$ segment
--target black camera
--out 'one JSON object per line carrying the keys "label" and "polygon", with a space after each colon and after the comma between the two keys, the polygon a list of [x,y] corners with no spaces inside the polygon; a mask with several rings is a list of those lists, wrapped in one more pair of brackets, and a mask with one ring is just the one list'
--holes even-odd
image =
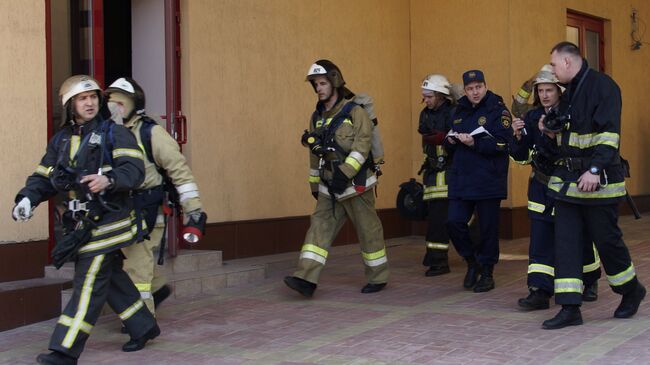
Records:
{"label": "black camera", "polygon": [[560,132],[566,128],[569,123],[571,119],[570,114],[561,114],[555,107],[547,113],[543,121],[544,128],[549,131],[555,133]]}
{"label": "black camera", "polygon": [[545,153],[537,148],[533,148],[532,159],[531,163],[534,167],[542,173],[549,176],[553,173],[555,166],[554,160]]}

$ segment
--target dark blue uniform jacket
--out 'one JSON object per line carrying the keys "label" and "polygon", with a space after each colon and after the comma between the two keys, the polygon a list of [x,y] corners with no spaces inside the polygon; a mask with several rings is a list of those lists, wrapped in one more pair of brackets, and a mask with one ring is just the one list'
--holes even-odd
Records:
{"label": "dark blue uniform jacket", "polygon": [[452,118],[452,130],[459,133],[471,133],[481,126],[488,132],[474,135],[474,146],[470,147],[458,142],[454,145],[445,140],[445,147],[453,151],[454,155],[453,161],[449,171],[449,190],[448,195],[450,199],[480,200],[487,199],[505,199],[507,195],[507,184],[509,160],[508,155],[508,145],[512,139],[511,116],[501,97],[487,90],[487,94],[475,108],[465,95],[459,101],[456,112]]}

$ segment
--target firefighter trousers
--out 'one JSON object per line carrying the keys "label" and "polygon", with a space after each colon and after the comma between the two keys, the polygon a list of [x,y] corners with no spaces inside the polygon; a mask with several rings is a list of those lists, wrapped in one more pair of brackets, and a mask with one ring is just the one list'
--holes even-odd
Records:
{"label": "firefighter trousers", "polygon": [[449,243],[449,238],[446,226],[449,201],[446,199],[433,199],[427,201],[427,230],[425,238],[426,252],[422,263],[425,267],[447,263]]}
{"label": "firefighter trousers", "polygon": [[[534,287],[542,290],[549,295],[553,295],[554,291],[555,263],[555,227],[552,221],[537,219],[531,219],[530,228],[529,260],[527,282],[528,287]],[[584,254],[582,270],[582,278],[585,286],[589,286],[596,282],[601,276],[600,261],[596,248],[585,232],[582,237],[585,247],[591,247],[585,250]]]}
{"label": "firefighter trousers", "polygon": [[556,200],[555,205],[555,274],[554,287],[557,304],[568,305],[580,305],[582,301],[582,278],[583,254],[591,249],[590,241],[583,239],[584,232],[592,239],[597,249],[610,286],[617,294],[625,294],[636,289],[638,282],[628,249],[622,239],[622,233],[618,225],[618,205],[582,205]]}
{"label": "firefighter trousers", "polygon": [[[427,230],[425,240],[426,252],[422,264],[425,266],[430,266],[437,265],[442,263],[446,264],[448,260],[449,237],[447,228],[449,203],[449,199],[433,199],[427,201]],[[476,245],[480,240],[479,227],[475,215],[470,219],[469,228],[469,232],[472,242]]]}
{"label": "firefighter trousers", "polygon": [[368,283],[377,284],[388,282],[389,272],[383,234],[383,228],[375,209],[375,202],[374,189],[370,189],[362,194],[342,201],[336,201],[332,210],[332,203],[329,197],[323,194],[319,195],[315,210],[310,219],[311,223],[302,247],[297,270],[293,275],[317,285],[322,270],[326,262],[331,245],[345,222],[349,218],[355,227],[360,244],[361,252],[365,268],[365,273]]}
{"label": "firefighter trousers", "polygon": [[157,264],[158,252],[162,238],[165,232],[164,225],[154,227],[150,234],[150,239],[139,243],[134,244],[122,249],[126,258],[124,262],[124,270],[129,276],[135,285],[150,312],[155,315],[154,303],[152,294],[166,284],[166,279],[161,269]]}
{"label": "firefighter trousers", "polygon": [[[493,265],[498,262],[499,254],[499,239],[498,235],[500,199],[468,200],[454,199],[450,199],[449,204],[449,213],[447,226],[449,234],[453,244],[459,255],[466,258],[473,257],[482,265]],[[478,223],[480,230],[480,243],[474,244],[470,234],[469,223],[475,210],[478,217]]]}
{"label": "firefighter trousers", "polygon": [[49,350],[61,352],[76,359],[80,356],[91,331],[97,320],[105,303],[109,305],[119,316],[132,338],[139,338],[155,326],[156,322],[152,314],[148,311],[132,281],[122,269],[123,256],[120,250],[92,257],[78,259],[75,264],[75,272],[73,280],[73,294],[62,313],[56,325],[49,344]]}

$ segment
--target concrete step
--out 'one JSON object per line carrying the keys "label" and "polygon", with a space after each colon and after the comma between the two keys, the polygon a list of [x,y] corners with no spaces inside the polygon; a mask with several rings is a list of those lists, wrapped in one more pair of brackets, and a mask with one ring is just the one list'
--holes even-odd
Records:
{"label": "concrete step", "polygon": [[180,250],[178,255],[173,258],[166,258],[163,270],[164,274],[171,275],[177,273],[182,273],[200,271],[214,269],[221,267],[223,263],[222,258],[222,252],[213,250]]}
{"label": "concrete step", "polygon": [[[261,281],[265,278],[265,270],[264,265],[248,265],[226,264],[221,267],[190,272],[173,273],[167,276],[167,280],[172,289],[172,293],[171,297],[178,298],[184,298],[202,295],[212,295],[217,294],[223,289]],[[68,289],[61,292],[61,298],[62,308],[68,302],[72,295],[72,289]]]}
{"label": "concrete step", "polygon": [[45,270],[44,275],[45,278],[59,279],[63,279],[72,280],[74,276],[74,264],[75,263],[71,262],[66,263],[58,270],[52,265],[45,266]]}
{"label": "concrete step", "polygon": [[[222,266],[222,252],[211,250],[181,250],[178,256],[173,258],[166,258],[165,263],[162,270],[165,275],[171,275],[175,273],[191,272],[218,268]],[[72,280],[74,276],[74,263],[68,262],[58,269],[51,265],[45,267],[45,277],[47,278]]]}
{"label": "concrete step", "polygon": [[59,305],[60,299],[60,294],[64,288],[71,288],[71,282],[65,279],[47,278],[32,279],[7,282],[0,283],[0,324],[1,322],[0,331],[3,331],[29,324],[38,322],[56,317],[60,314],[61,308]]}
{"label": "concrete step", "polygon": [[217,294],[223,289],[260,281],[265,278],[265,270],[264,265],[246,265],[230,264],[226,263],[222,267],[213,269],[190,272],[174,273],[168,277],[168,282],[174,291],[172,295],[176,298],[183,298],[201,295],[212,295]]}

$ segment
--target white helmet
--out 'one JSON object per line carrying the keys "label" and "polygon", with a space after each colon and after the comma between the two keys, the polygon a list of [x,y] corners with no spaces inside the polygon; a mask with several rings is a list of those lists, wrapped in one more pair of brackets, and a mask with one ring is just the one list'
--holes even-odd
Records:
{"label": "white helmet", "polygon": [[97,81],[91,77],[86,75],[77,75],[70,77],[64,81],[60,88],[59,95],[61,98],[61,104],[65,106],[68,101],[74,96],[83,92],[92,91],[96,91],[101,92],[101,89]]}
{"label": "white helmet", "polygon": [[441,75],[437,74],[433,74],[427,76],[423,81],[421,87],[424,90],[439,92],[445,95],[450,96],[450,88],[451,86],[447,78]]}

